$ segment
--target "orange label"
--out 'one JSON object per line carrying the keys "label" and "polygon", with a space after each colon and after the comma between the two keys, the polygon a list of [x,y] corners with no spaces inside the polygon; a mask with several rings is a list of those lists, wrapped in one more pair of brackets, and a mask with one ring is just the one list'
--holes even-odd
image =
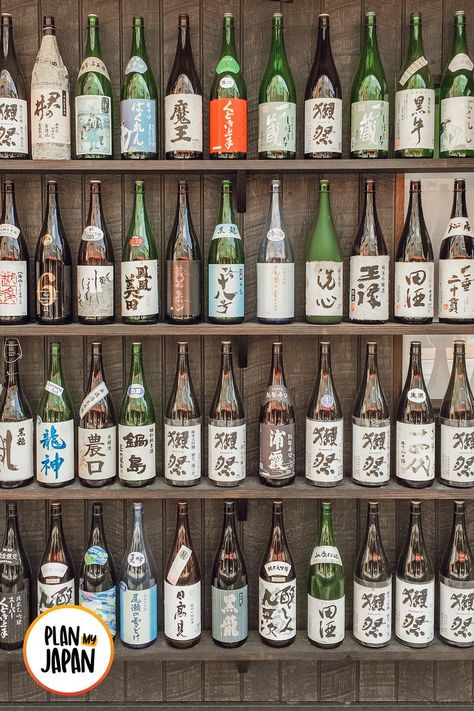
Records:
{"label": "orange label", "polygon": [[210,153],[229,153],[236,152],[247,153],[247,103],[246,99],[226,98],[223,99],[215,99],[210,102]]}

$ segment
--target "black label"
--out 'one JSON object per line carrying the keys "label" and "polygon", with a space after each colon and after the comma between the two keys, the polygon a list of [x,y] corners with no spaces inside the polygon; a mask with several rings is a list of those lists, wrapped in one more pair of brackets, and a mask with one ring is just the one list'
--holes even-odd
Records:
{"label": "black label", "polygon": [[23,640],[29,625],[29,603],[28,584],[26,580],[24,590],[17,593],[0,594],[0,639],[3,643],[7,643],[11,644],[20,642]]}

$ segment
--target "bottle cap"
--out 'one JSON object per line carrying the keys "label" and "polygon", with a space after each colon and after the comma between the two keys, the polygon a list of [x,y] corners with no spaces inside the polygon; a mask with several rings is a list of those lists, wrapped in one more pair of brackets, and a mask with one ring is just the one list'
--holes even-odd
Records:
{"label": "bottle cap", "polygon": [[12,27],[13,25],[12,19],[12,15],[8,13],[2,13],[1,16],[1,24],[4,26]]}
{"label": "bottle cap", "polygon": [[329,192],[330,188],[330,184],[329,180],[325,179],[321,179],[323,180],[320,180],[320,192]]}
{"label": "bottle cap", "polygon": [[144,18],[140,16],[134,16],[133,19],[132,26],[135,27],[144,27]]}
{"label": "bottle cap", "polygon": [[375,180],[373,179],[366,179],[365,184],[365,189],[366,193],[375,193]]}
{"label": "bottle cap", "polygon": [[6,179],[8,180],[4,180],[3,187],[3,191],[6,193],[13,193],[14,191],[14,181],[12,180]]}
{"label": "bottle cap", "polygon": [[180,28],[182,27],[189,28],[190,24],[190,19],[188,14],[179,14],[178,19],[178,24]]}

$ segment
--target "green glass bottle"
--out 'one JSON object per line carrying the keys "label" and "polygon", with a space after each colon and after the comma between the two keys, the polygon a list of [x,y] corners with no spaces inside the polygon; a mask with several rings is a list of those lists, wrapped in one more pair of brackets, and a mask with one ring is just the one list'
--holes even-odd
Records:
{"label": "green glass bottle", "polygon": [[145,192],[144,181],[137,179],[134,183],[134,201],[131,219],[123,247],[121,269],[121,311],[122,319],[125,323],[134,324],[153,323],[158,320],[159,312],[159,276],[158,255],[154,236],[148,218],[145,202]]}
{"label": "green glass bottle", "polygon": [[245,81],[241,67],[238,61],[235,44],[234,19],[232,13],[224,13],[223,33],[220,56],[215,72],[210,93],[209,118],[210,124],[210,159],[245,159],[247,155],[247,91]]}
{"label": "green glass bottle", "polygon": [[81,65],[76,82],[75,93],[75,136],[76,158],[108,159],[112,157],[113,153],[112,88],[109,73],[105,64],[102,60],[99,33],[99,20],[96,14],[89,14],[87,22],[87,38],[86,55]]}
{"label": "green glass bottle", "polygon": [[329,193],[330,187],[328,180],[320,180],[319,208],[312,232],[309,238],[306,249],[306,321],[310,323],[327,324],[341,323],[343,308],[343,257],[339,240],[331,213]]}
{"label": "green glass bottle", "polygon": [[131,349],[132,355],[130,373],[127,389],[122,400],[118,427],[119,479],[123,485],[133,487],[140,487],[150,484],[156,476],[155,445],[155,431],[156,423],[153,403],[145,381],[142,354],[142,344],[134,342]]}
{"label": "green glass bottle", "polygon": [[244,316],[244,282],[245,260],[243,244],[235,218],[232,201],[232,185],[230,180],[223,179],[222,184],[221,204],[218,221],[210,244],[208,260],[208,294],[209,298],[208,309],[209,321],[213,323],[230,324],[242,323]]}
{"label": "green glass bottle", "polygon": [[144,25],[144,18],[136,16],[133,19],[131,56],[125,70],[121,90],[120,114],[121,134],[121,156],[125,159],[149,159],[156,158],[157,152],[157,89],[145,46]]}
{"label": "green glass bottle", "polygon": [[261,81],[259,92],[258,121],[258,148],[259,158],[266,159],[287,159],[296,157],[296,92],[293,78],[286,54],[283,33],[283,14],[274,12],[272,26],[272,41],[269,59]]}
{"label": "green glass bottle", "polygon": [[474,86],[473,63],[468,53],[466,33],[465,11],[456,11],[454,19],[454,33],[452,51],[442,79],[440,91],[440,157],[474,157]]}
{"label": "green glass bottle", "polygon": [[309,640],[318,646],[329,648],[335,647],[343,642],[345,633],[345,601],[344,572],[341,557],[335,542],[331,519],[332,504],[327,502],[321,502],[320,513],[320,532],[310,560],[307,589],[308,597],[308,622],[307,627]]}
{"label": "green glass bottle", "polygon": [[433,82],[428,62],[424,54],[422,35],[422,20],[420,12],[413,12],[410,16],[410,35],[407,55],[396,86],[395,109],[395,156],[401,158],[409,157],[422,158],[432,158],[434,153],[435,95]]}
{"label": "green glass bottle", "polygon": [[63,376],[61,357],[61,343],[51,342],[49,349],[49,362],[48,377],[38,407],[36,426],[36,473],[39,484],[50,487],[58,487],[72,482],[75,474],[74,417],[72,401]]}
{"label": "green glass bottle", "polygon": [[358,68],[353,80],[351,96],[351,158],[385,158],[388,154],[389,122],[389,98],[388,87],[378,48],[376,29],[376,16],[374,12],[366,12],[363,47]]}

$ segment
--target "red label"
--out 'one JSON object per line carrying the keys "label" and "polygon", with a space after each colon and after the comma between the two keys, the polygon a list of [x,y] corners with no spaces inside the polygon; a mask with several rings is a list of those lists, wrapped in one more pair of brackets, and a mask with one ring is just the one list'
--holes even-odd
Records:
{"label": "red label", "polygon": [[134,236],[129,239],[129,245],[132,246],[141,246],[143,242],[143,239],[139,236]]}
{"label": "red label", "polygon": [[236,152],[243,153],[247,153],[247,103],[246,99],[226,98],[221,99],[215,99],[210,102],[210,153],[231,153]]}

